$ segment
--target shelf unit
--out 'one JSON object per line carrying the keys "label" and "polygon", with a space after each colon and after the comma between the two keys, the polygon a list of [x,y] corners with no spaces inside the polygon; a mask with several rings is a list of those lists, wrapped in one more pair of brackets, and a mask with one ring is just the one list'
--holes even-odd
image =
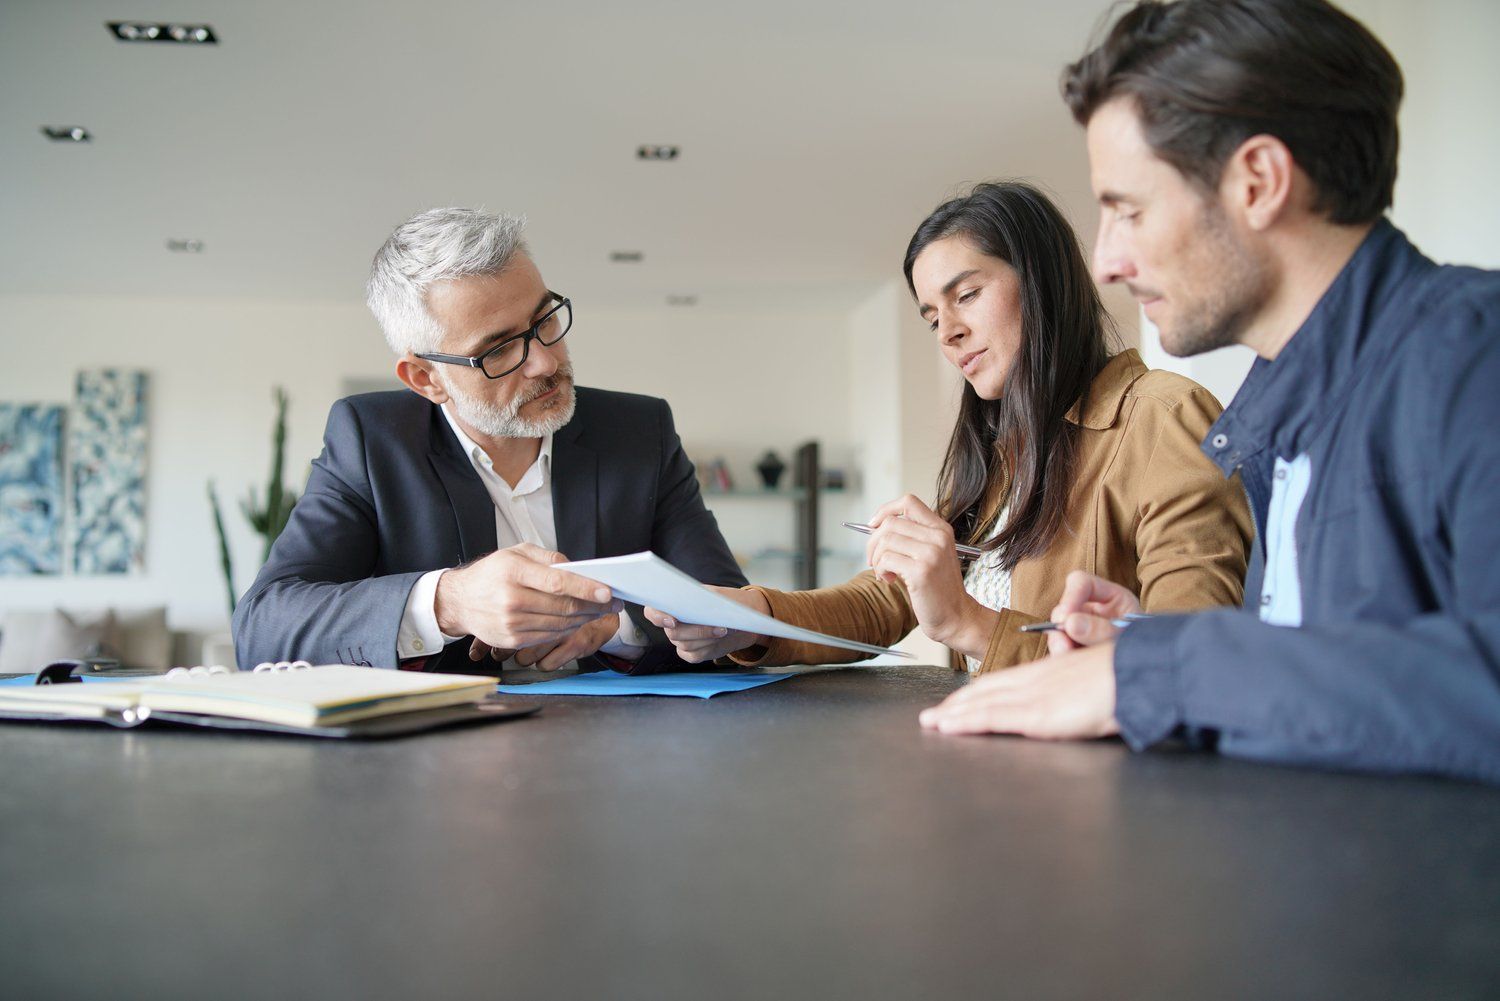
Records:
{"label": "shelf unit", "polygon": [[704,491],[704,499],[711,504],[716,498],[791,501],[795,506],[794,547],[786,556],[793,561],[794,585],[799,590],[817,587],[819,546],[818,520],[820,495],[826,491],[820,486],[821,472],[818,441],[813,440],[800,445],[795,451],[790,468],[792,475],[791,486],[777,489],[736,489],[725,491]]}

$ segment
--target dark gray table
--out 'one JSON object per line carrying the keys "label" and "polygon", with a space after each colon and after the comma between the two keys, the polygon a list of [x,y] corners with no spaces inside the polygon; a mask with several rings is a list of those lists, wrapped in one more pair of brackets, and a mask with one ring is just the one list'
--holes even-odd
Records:
{"label": "dark gray table", "polygon": [[1370,778],[1251,766],[1185,752],[1133,755],[1116,743],[1050,745],[1003,738],[948,738],[920,732],[915,715],[958,683],[945,667],[821,673],[709,701],[664,698],[552,699],[538,718],[373,745],[201,733],[0,725],[3,923],[0,927],[0,992],[8,997],[733,998],[1085,997],[1284,998],[1474,998],[1500,995],[1500,790],[1435,780]]}

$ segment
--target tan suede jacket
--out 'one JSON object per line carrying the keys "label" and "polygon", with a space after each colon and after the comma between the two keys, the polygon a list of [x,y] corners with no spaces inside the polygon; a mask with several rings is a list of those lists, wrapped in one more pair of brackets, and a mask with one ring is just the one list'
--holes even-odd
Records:
{"label": "tan suede jacket", "polygon": [[[1200,450],[1200,443],[1223,408],[1208,390],[1177,374],[1148,370],[1134,349],[1115,355],[1093,383],[1082,415],[1076,405],[1066,418],[1081,426],[1077,481],[1071,495],[1065,528],[1042,556],[1019,563],[1012,574],[1011,607],[1001,611],[979,672],[988,672],[1046,656],[1046,636],[1018,632],[1025,623],[1044,621],[1060,598],[1067,573],[1081,568],[1135,591],[1148,613],[1240,604],[1253,525],[1238,477],[1227,480]],[[777,619],[822,632],[885,646],[893,645],[918,625],[903,584],[878,582],[868,570],[842,585],[800,592],[759,588]],[[774,638],[768,647],[755,647],[732,656],[735,662],[748,666],[848,662],[865,656],[836,648]],[[954,669],[965,669],[964,657],[952,654]]]}

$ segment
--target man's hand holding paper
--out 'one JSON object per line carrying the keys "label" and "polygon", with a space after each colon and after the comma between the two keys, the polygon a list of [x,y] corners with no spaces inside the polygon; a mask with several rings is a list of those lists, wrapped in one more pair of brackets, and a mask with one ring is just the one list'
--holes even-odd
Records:
{"label": "man's hand holding paper", "polygon": [[[860,651],[874,656],[887,654],[910,658],[905,652],[812,631],[782,622],[759,610],[759,595],[727,589],[706,587],[649,551],[623,556],[559,564],[554,568],[594,580],[607,586],[616,598],[648,607],[655,616],[652,620],[661,626],[668,617],[676,623],[685,643],[702,660],[706,660],[715,645],[707,641],[716,639],[734,643],[726,652],[731,652],[773,636]],[[727,630],[723,636],[712,635],[716,628]],[[688,631],[688,627],[709,627],[707,631],[698,628]]]}
{"label": "man's hand holding paper", "polygon": [[[448,636],[471,634],[488,647],[506,650],[551,646],[567,639],[584,626],[606,616],[612,624],[623,605],[611,595],[608,588],[562,569],[563,556],[526,543],[497,551],[465,567],[445,572],[439,579],[434,606],[439,628]],[[471,658],[478,650],[477,644],[471,650]]]}

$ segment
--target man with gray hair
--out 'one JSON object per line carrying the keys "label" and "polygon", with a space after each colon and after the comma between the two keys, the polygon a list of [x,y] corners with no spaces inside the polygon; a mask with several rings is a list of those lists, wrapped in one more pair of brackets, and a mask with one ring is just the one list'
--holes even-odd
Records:
{"label": "man with gray hair", "polygon": [[573,303],[546,286],[522,239],[523,220],[459,207],[422,212],[398,228],[375,255],[366,299],[398,359],[395,372],[409,390],[359,395],[335,403],[304,494],[234,618],[239,663],[289,659],[443,671],[474,671],[476,662],[552,670],[584,656],[633,674],[672,669],[680,664],[662,632],[600,585],[553,567],[558,562],[651,550],[704,583],[737,586],[746,583],[702,498],[664,400],[575,386],[568,345]]}

